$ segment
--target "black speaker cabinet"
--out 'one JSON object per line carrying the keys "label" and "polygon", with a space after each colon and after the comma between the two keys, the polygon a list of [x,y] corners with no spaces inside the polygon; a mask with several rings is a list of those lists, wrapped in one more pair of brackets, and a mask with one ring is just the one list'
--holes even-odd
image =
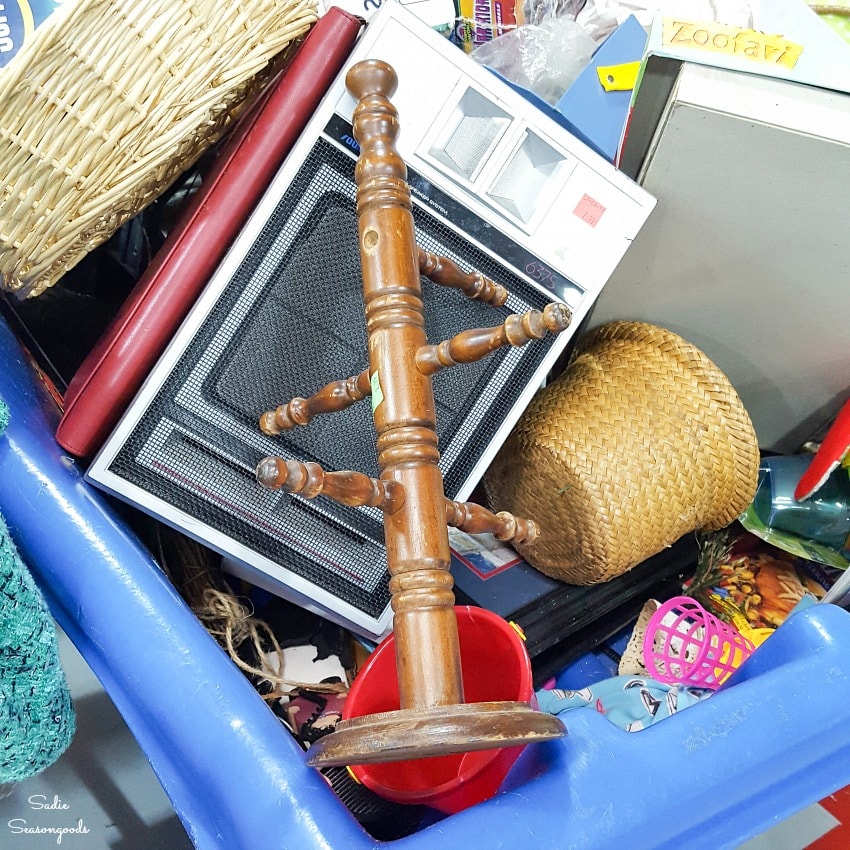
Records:
{"label": "black speaker cabinet", "polygon": [[[353,179],[357,150],[349,122],[354,104],[345,89],[342,72],[182,326],[87,473],[91,481],[222,553],[231,571],[373,639],[389,632],[391,617],[380,511],[263,490],[253,476],[259,458],[271,454],[319,463],[327,470],[349,469],[378,474],[369,400],[273,438],[259,432],[258,415],[294,397],[310,395],[330,381],[355,375],[368,366]],[[388,2],[369,23],[348,64],[373,56],[393,64],[401,81],[393,101],[400,114],[399,150],[408,165],[418,243],[427,250],[450,258],[465,270],[477,269],[509,289],[505,308],[486,306],[422,279],[429,341],[438,342],[466,329],[500,324],[508,315],[562,300],[572,308],[576,328],[655,203],[652,198],[543,115],[491,73],[395,3]],[[446,496],[464,501],[573,333],[568,332],[516,349],[504,349],[475,364],[446,369],[433,378]]]}

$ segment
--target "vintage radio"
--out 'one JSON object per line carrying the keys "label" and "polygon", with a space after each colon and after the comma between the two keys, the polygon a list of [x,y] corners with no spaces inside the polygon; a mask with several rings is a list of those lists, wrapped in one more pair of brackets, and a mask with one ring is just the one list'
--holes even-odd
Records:
{"label": "vintage radio", "polygon": [[574,315],[570,330],[518,348],[505,348],[476,363],[445,370],[433,378],[446,497],[466,500],[516,420],[561,353],[655,204],[652,197],[539,111],[497,77],[398,4],[387,1],[367,25],[349,59],[181,327],[87,473],[91,481],[222,553],[233,572],[373,639],[386,634],[392,625],[380,511],[265,490],[255,482],[255,464],[266,454],[320,463],[325,470],[351,469],[377,475],[373,424],[368,400],[273,438],[260,432],[257,418],[267,408],[314,392],[334,379],[356,375],[368,366],[356,217],[354,171],[358,149],[349,124],[354,103],[343,86],[346,68],[363,58],[385,59],[398,73],[399,150],[407,165],[418,245],[505,285],[510,297],[501,309],[471,300],[457,290],[422,281],[429,341],[438,342],[466,329],[502,324],[507,315],[565,301]]}

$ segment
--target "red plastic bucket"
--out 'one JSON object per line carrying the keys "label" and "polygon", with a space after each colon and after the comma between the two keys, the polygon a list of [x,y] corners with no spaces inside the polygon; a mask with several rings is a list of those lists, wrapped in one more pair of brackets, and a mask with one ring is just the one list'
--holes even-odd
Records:
{"label": "red plastic bucket", "polygon": [[[384,798],[401,803],[428,805],[446,813],[454,813],[493,796],[522,750],[523,745],[499,749],[381,764],[354,765],[350,768],[357,780]],[[486,610],[469,606],[456,606],[465,702],[512,701],[535,702],[530,659],[520,636],[504,619]],[[400,708],[395,658],[394,639],[392,634],[380,643],[358,674],[344,703],[343,719],[396,710]]]}

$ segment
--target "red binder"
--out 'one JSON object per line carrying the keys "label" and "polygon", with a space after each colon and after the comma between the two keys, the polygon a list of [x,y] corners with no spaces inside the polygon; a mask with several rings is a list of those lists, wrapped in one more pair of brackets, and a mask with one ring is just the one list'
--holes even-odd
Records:
{"label": "red binder", "polygon": [[334,6],[315,23],[285,71],[240,121],[220,151],[195,196],[101,338],[75,374],[64,397],[65,407],[55,438],[66,451],[78,457],[90,457],[100,448],[190,309],[330,85],[347,61],[364,21]]}

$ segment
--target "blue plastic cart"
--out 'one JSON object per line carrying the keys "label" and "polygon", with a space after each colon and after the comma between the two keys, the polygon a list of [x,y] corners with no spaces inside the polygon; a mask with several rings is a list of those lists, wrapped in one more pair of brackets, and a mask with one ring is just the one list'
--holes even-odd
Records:
{"label": "blue plastic cart", "polygon": [[[44,590],[56,618],[102,682],[146,754],[195,845],[203,850],[265,850],[270,847],[298,850],[364,850],[381,844],[364,832],[318,772],[306,766],[303,753],[250,684],[215,643],[102,495],[85,483],[80,470],[52,439],[58,414],[7,326],[0,323],[0,395],[10,408],[11,422],[0,439],[0,508],[22,554]],[[733,847],[850,782],[850,613],[823,603],[794,615],[754,654],[721,692],[673,717],[638,733],[626,733],[588,708],[570,713],[566,739],[527,748],[504,788],[495,798],[388,844],[401,850],[467,850],[471,847],[506,848],[708,848]]]}

